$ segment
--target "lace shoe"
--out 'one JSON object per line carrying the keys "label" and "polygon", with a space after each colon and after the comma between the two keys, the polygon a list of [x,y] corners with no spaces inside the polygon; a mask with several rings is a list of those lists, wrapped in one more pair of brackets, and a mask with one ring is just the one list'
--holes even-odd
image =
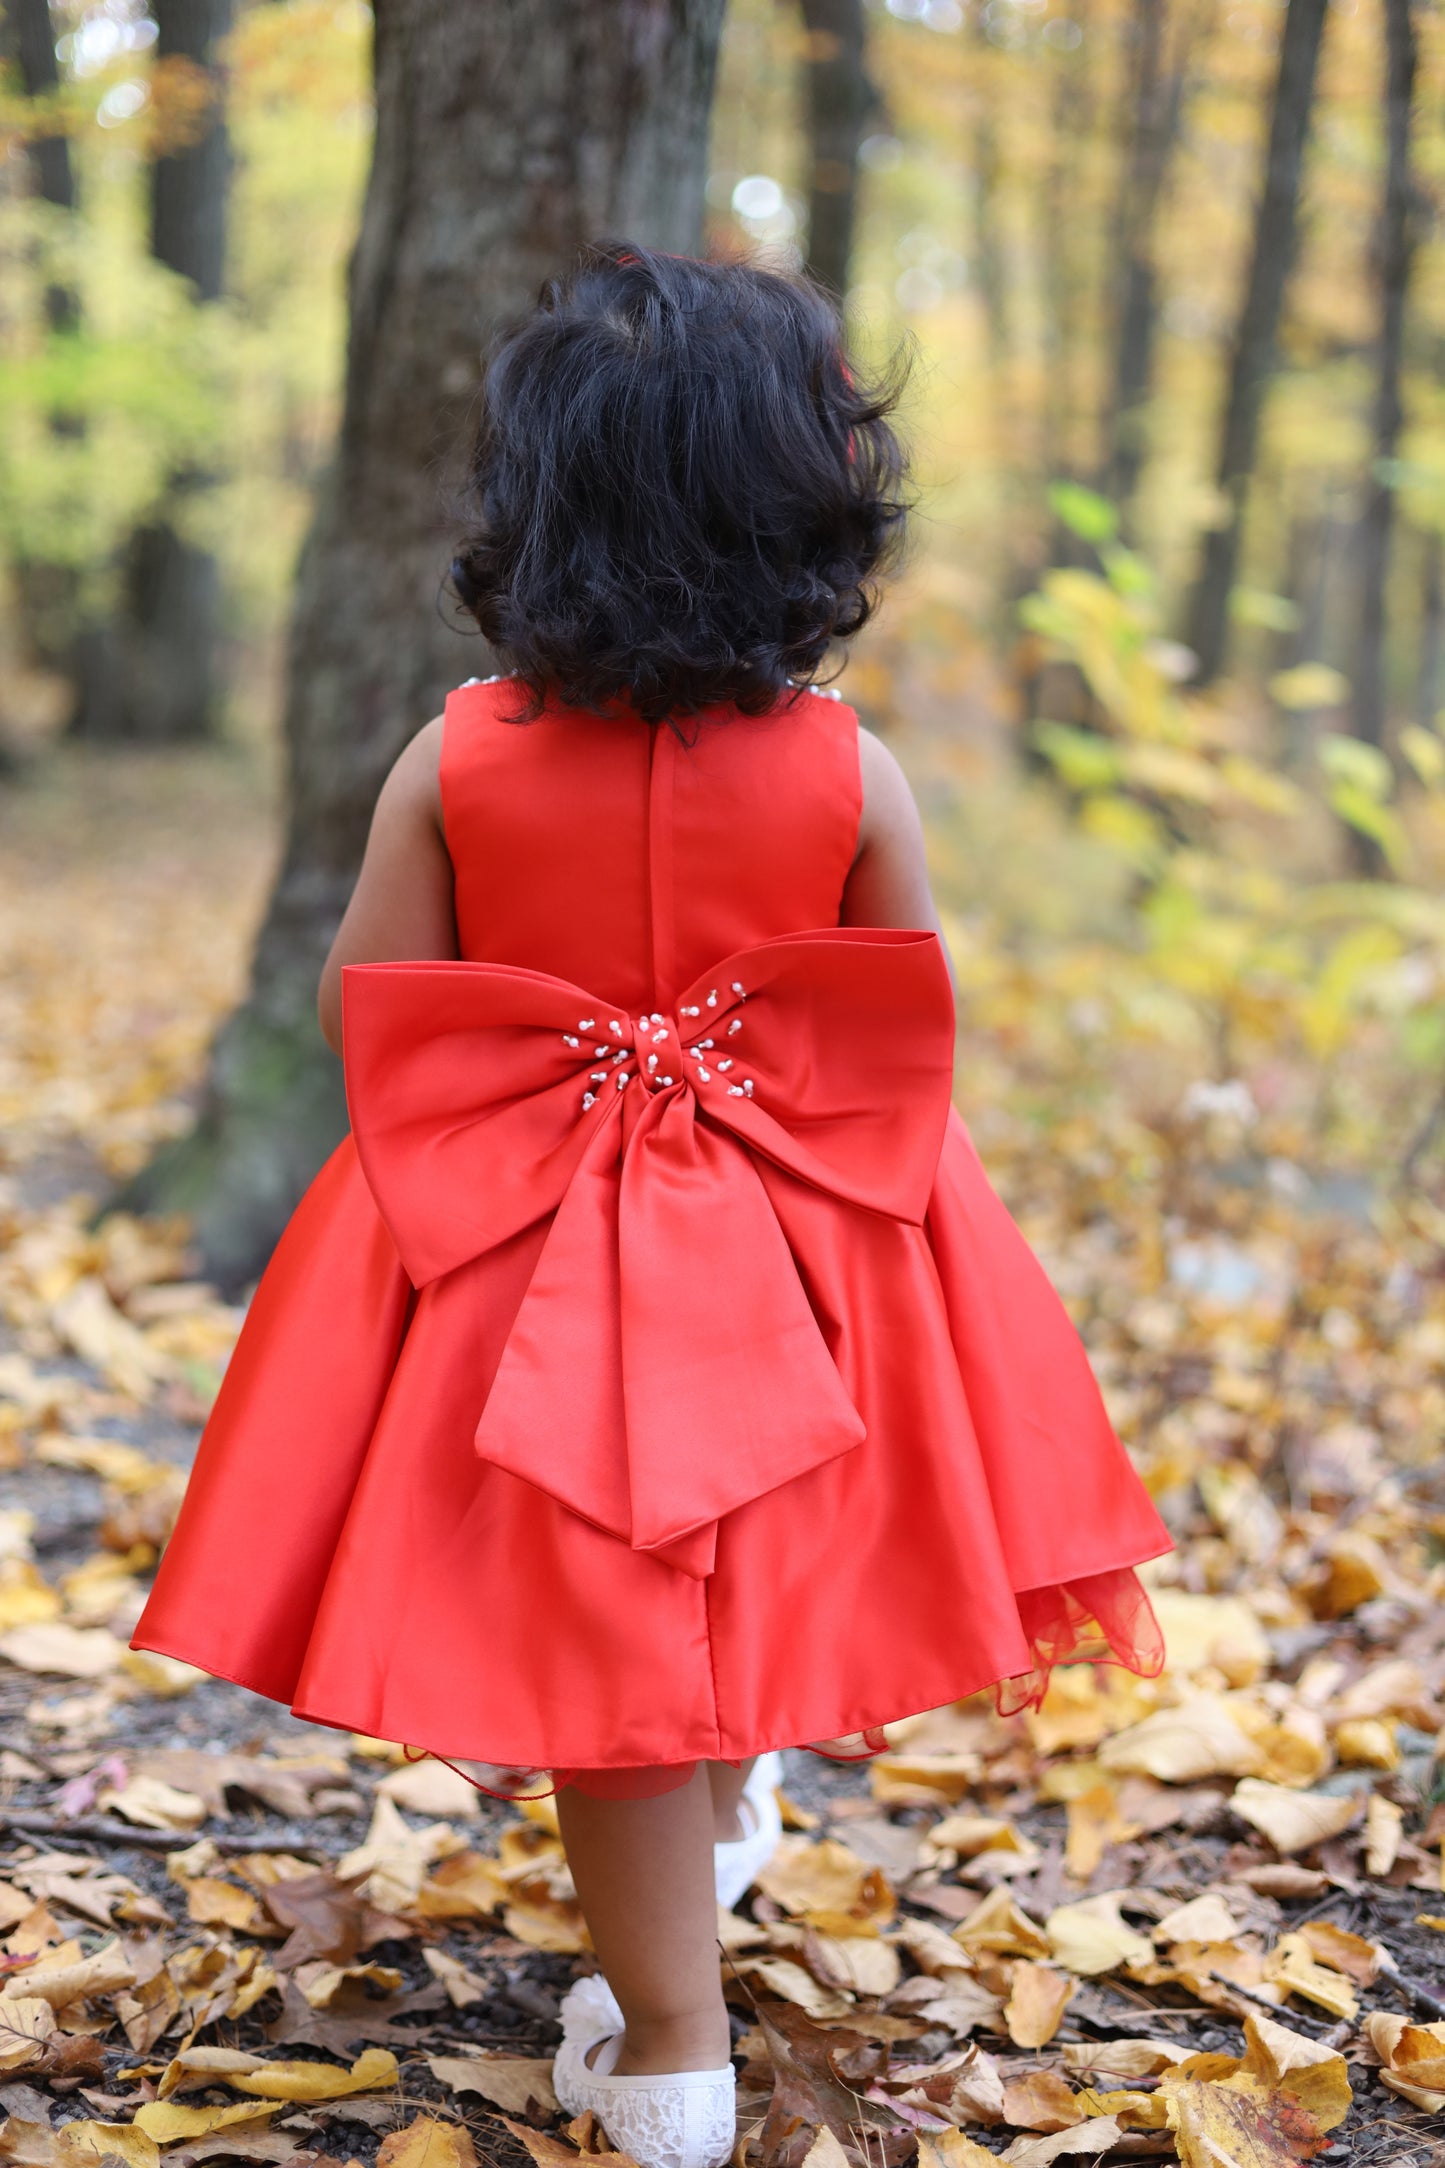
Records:
{"label": "lace shoe", "polygon": [[[736,2137],[735,2074],[730,2064],[718,2070],[625,2076],[611,2074],[623,2041],[624,2020],[607,1982],[599,1974],[576,1983],[560,2006],[563,2040],[554,2060],[553,2083],[560,2105],[572,2116],[591,2110],[614,2146],[645,2168],[725,2168]],[[591,2067],[586,2058],[595,2045],[598,2051]]]}
{"label": "lace shoe", "polygon": [[757,1756],[742,1792],[738,1809],[746,1827],[741,1838],[714,1844],[715,1883],[718,1901],[730,1911],[773,1856],[782,1834],[782,1819],[775,1792],[783,1773],[782,1755],[776,1751]]}

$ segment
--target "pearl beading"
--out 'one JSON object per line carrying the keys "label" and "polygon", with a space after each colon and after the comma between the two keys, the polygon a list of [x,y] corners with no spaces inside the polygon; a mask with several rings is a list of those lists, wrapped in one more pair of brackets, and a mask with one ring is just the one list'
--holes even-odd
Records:
{"label": "pearl beading", "polygon": [[[731,1054],[715,1059],[710,1069],[707,1059],[719,1043],[713,1034],[689,1040],[683,1030],[660,1012],[650,1012],[633,1021],[612,1016],[606,1026],[611,1036],[592,1045],[592,1060],[608,1059],[610,1067],[589,1071],[580,1104],[584,1113],[597,1104],[602,1088],[610,1081],[619,1093],[638,1080],[653,1092],[672,1087],[682,1080],[660,1066],[666,1058],[656,1050],[672,1041],[676,1029],[678,1052],[695,1065],[687,1076],[689,1083],[705,1086],[728,1075],[737,1064]],[[719,1006],[720,992],[714,987],[702,1002],[681,1006],[678,1018],[700,1019]],[[563,1031],[561,1035],[565,1047],[580,1052],[584,1036],[596,1029],[596,1017],[579,1018],[576,1032]],[[752,1099],[755,1089],[753,1077],[725,1083],[727,1095]],[[732,1017],[723,1036],[730,1039],[742,1030],[741,1016]],[[739,1003],[749,999],[741,983],[734,980],[729,990]]]}

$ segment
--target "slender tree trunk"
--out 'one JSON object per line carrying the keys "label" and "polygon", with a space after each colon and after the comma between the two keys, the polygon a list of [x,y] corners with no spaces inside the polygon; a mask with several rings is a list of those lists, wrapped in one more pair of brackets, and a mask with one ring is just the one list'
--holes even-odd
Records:
{"label": "slender tree trunk", "polygon": [[[1088,33],[1087,10],[1081,5],[1077,11],[1085,17],[1085,38],[1073,51],[1052,56],[1053,84],[1049,156],[1043,186],[1038,195],[1041,323],[1043,362],[1042,464],[1048,481],[1074,476],[1079,470],[1079,440],[1086,402],[1078,367],[1085,345],[1082,315],[1086,289],[1078,235],[1087,215],[1083,198],[1084,178],[1095,119],[1091,61],[1093,42]],[[1055,530],[1053,556],[1058,562],[1077,556],[1077,539],[1061,526]]]}
{"label": "slender tree trunk", "polygon": [[1187,639],[1197,659],[1196,683],[1208,683],[1220,673],[1227,649],[1229,600],[1234,583],[1265,390],[1273,365],[1283,300],[1296,255],[1301,177],[1328,0],[1288,0],[1273,97],[1264,187],[1257,216],[1246,292],[1234,339],[1216,469],[1216,482],[1229,516],[1207,535],[1189,609]]}
{"label": "slender tree trunk", "polygon": [[1386,719],[1386,589],[1394,516],[1395,479],[1392,471],[1403,423],[1402,384],[1406,304],[1417,233],[1411,158],[1411,125],[1417,55],[1413,0],[1385,0],[1386,56],[1385,105],[1386,166],[1376,250],[1380,308],[1371,472],[1358,537],[1360,613],[1353,709],[1354,733],[1379,747],[1384,744]]}
{"label": "slender tree trunk", "polygon": [[[109,638],[113,684],[97,700],[83,701],[73,726],[79,736],[165,742],[202,739],[214,732],[218,697],[217,666],[221,597],[216,557],[186,534],[186,513],[214,484],[214,476],[192,466],[171,475],[165,500],[129,540],[122,569],[122,606]],[[157,61],[180,60],[209,73],[213,100],[194,139],[155,158],[151,176],[150,227],[152,256],[189,282],[198,302],[215,301],[224,288],[227,214],[232,160],[226,123],[222,47],[231,27],[233,0],[154,0]]]}
{"label": "slender tree trunk", "polygon": [[1416,718],[1422,727],[1431,727],[1440,713],[1445,686],[1442,682],[1442,667],[1445,663],[1445,542],[1438,530],[1424,537],[1421,582],[1419,661],[1416,685]]}
{"label": "slender tree trunk", "polygon": [[191,1211],[209,1269],[231,1285],[258,1270],[306,1182],[346,1127],[339,1066],[320,1038],[314,1009],[318,973],[353,884],[378,787],[403,745],[461,678],[488,668],[478,643],[460,640],[437,609],[451,542],[440,476],[475,399],[485,343],[588,238],[623,235],[680,252],[700,245],[710,106],[724,0],[468,0],[376,0],[374,27],[377,134],[361,225],[350,268],[350,327],[342,427],[301,562],[292,626],[285,736],[290,764],[283,864],[256,947],[253,992],[217,1038],[198,1126],[132,1184],[131,1201]]}
{"label": "slender tree trunk", "polygon": [[1172,21],[1168,0],[1134,0],[1132,31],[1133,64],[1129,88],[1131,122],[1125,140],[1130,144],[1114,233],[1113,378],[1105,426],[1106,452],[1104,491],[1117,505],[1126,506],[1134,495],[1146,455],[1147,408],[1152,383],[1158,307],[1157,278],[1154,256],[1155,232],[1197,42],[1212,0],[1183,0]]}
{"label": "slender tree trunk", "polygon": [[[79,682],[79,662],[76,643],[78,583],[75,567],[17,550],[10,567],[17,620],[26,651],[44,668]],[[59,88],[59,72],[49,0],[6,0],[3,44],[27,98],[41,98]],[[27,138],[25,149],[33,195],[59,213],[72,213],[77,205],[74,169],[66,134],[34,134]],[[45,316],[50,333],[62,336],[79,328],[80,300],[75,288],[46,261]],[[48,427],[55,438],[74,438],[83,430],[83,419],[74,412],[58,406],[48,417]],[[42,236],[38,247],[48,257],[48,236]]]}
{"label": "slender tree trunk", "polygon": [[806,31],[805,62],[809,200],[807,266],[814,277],[840,299],[848,290],[859,183],[859,150],[870,120],[881,104],[866,67],[866,33],[863,0],[799,0]]}

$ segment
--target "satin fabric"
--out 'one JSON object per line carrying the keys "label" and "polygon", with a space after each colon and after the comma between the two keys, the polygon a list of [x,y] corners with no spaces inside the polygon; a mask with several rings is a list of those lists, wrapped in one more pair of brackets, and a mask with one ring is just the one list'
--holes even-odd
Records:
{"label": "satin fabric", "polygon": [[[836,931],[861,805],[855,716],[811,694],[763,718],[703,717],[691,746],[632,717],[553,712],[518,726],[506,684],[465,688],[448,702],[441,777],[463,964],[371,967],[348,974],[346,1027],[355,1127],[298,1208],[261,1285],[203,1441],[183,1512],[134,1640],[291,1703],[300,1715],[470,1760],[571,1771],[594,1788],[629,1789],[629,1773],[848,1735],[1011,1679],[1013,1704],[1038,1695],[1049,1664],[1083,1653],[1156,1669],[1162,1650],[1133,1567],[1169,1542],[1110,1425],[1074,1326],[942,1100],[936,978],[898,998],[900,956],[937,956],[931,941]],[[640,1082],[583,1111],[588,1070],[711,992],[732,958],[759,1048],[752,1099]],[[768,948],[793,968],[754,1005],[749,978]],[[870,1011],[861,978],[886,955],[893,1012]],[[536,997],[541,1021],[500,1023],[496,1002]]]}

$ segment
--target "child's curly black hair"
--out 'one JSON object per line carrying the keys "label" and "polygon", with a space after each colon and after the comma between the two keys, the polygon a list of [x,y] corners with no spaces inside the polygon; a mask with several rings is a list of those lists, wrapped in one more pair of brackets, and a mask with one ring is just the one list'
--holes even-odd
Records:
{"label": "child's curly black hair", "polygon": [[574,270],[544,287],[537,310],[500,340],[489,365],[461,511],[467,527],[450,572],[457,597],[527,690],[526,716],[536,716],[547,696],[596,711],[625,693],[650,722],[726,703],[757,714],[824,668],[831,645],[859,631],[877,603],[877,577],[900,548],[906,516],[906,456],[888,420],[899,396],[898,372],[870,387],[848,366],[833,305],[812,285],[748,265],[676,258],[620,242],[587,250]]}

